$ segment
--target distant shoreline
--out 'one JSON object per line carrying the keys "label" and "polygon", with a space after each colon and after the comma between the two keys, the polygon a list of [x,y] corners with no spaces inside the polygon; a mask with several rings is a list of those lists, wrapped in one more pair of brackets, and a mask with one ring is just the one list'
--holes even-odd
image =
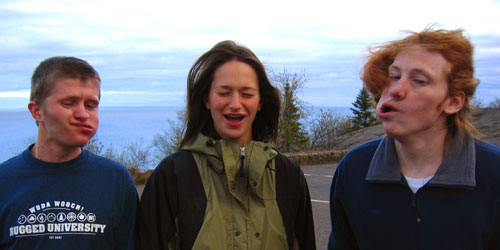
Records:
{"label": "distant shoreline", "polygon": [[[186,107],[181,107],[161,106],[139,106],[135,107],[119,106],[100,106],[99,109],[102,110],[129,110],[148,109],[146,110],[155,109],[183,109]],[[6,108],[0,108],[0,112],[22,111],[28,111],[27,104],[26,107]]]}
{"label": "distant shoreline", "polygon": [[[177,109],[182,110],[180,109],[185,109],[185,106],[100,106],[99,109],[102,110],[138,110],[143,109],[147,110],[158,109],[169,109],[173,110]],[[7,112],[24,111],[28,112],[27,103],[25,107],[4,108],[0,108],[0,112]],[[314,106],[311,106],[306,108],[319,109],[333,109],[346,110],[346,111],[351,109],[351,107],[344,107],[326,106],[318,107]]]}

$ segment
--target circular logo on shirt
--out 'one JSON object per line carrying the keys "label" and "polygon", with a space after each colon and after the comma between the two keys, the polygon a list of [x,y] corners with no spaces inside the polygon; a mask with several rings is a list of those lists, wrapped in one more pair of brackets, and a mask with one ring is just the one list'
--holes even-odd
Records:
{"label": "circular logo on shirt", "polygon": [[30,214],[27,219],[30,224],[31,224],[35,223],[37,218],[36,219],[36,215],[32,214]]}
{"label": "circular logo on shirt", "polygon": [[60,222],[64,222],[66,219],[66,214],[65,214],[62,212],[61,212],[57,214],[57,221]]}
{"label": "circular logo on shirt", "polygon": [[27,219],[28,218],[24,215],[20,215],[22,216],[19,216],[18,220],[18,224],[22,224],[21,225],[25,223],[26,223]]}
{"label": "circular logo on shirt", "polygon": [[69,222],[73,222],[75,221],[77,217],[75,213],[73,212],[71,212],[67,214],[67,219]]}
{"label": "circular logo on shirt", "polygon": [[88,221],[91,222],[91,223],[96,221],[96,215],[92,213],[89,213],[87,216]]}
{"label": "circular logo on shirt", "polygon": [[80,212],[77,217],[78,221],[83,222],[86,220],[86,216],[85,213],[81,212]]}
{"label": "circular logo on shirt", "polygon": [[54,222],[56,219],[56,215],[53,213],[49,213],[47,216],[47,221],[52,222]]}
{"label": "circular logo on shirt", "polygon": [[44,223],[47,219],[47,217],[44,213],[40,213],[37,217],[37,221],[40,223]]}

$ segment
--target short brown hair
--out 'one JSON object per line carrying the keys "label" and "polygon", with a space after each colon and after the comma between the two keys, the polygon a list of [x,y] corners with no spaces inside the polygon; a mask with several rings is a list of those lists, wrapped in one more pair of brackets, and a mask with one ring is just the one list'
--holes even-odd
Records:
{"label": "short brown hair", "polygon": [[455,114],[448,116],[447,125],[452,132],[465,130],[478,138],[480,134],[477,130],[468,120],[466,116],[470,111],[471,108],[469,102],[472,97],[479,82],[474,76],[473,53],[473,46],[470,42],[463,34],[463,29],[451,30],[443,30],[445,29],[434,30],[431,26],[420,32],[408,32],[411,34],[403,39],[388,42],[379,46],[369,48],[369,53],[365,64],[361,72],[361,77],[367,90],[371,93],[377,104],[384,89],[389,85],[388,72],[389,67],[400,52],[408,48],[418,47],[438,52],[449,62],[450,66],[446,72],[448,87],[448,96],[454,96],[458,91],[463,91],[465,95],[465,102],[463,108]]}
{"label": "short brown hair", "polygon": [[[64,77],[73,78],[80,78],[85,81],[88,78],[94,78],[99,86],[101,81],[98,72],[88,63],[81,59],[73,57],[63,57],[59,56],[57,57],[50,57],[41,62],[35,70],[32,76],[31,83],[31,88],[30,101],[33,101],[39,104],[42,104],[51,91],[55,82],[59,79]],[[99,95],[100,97],[100,90]]]}

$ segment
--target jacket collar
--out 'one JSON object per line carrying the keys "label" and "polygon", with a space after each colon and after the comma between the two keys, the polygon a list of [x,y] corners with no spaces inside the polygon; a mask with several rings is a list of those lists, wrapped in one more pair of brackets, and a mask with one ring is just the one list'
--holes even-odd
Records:
{"label": "jacket collar", "polygon": [[[238,164],[240,157],[240,145],[236,143],[221,139],[217,140],[211,138],[200,133],[192,143],[182,147],[182,149],[203,154],[226,160],[227,157],[236,158]],[[265,163],[268,161],[273,159],[278,153],[273,149],[272,144],[258,141],[249,141],[244,145],[247,158],[251,158],[255,161]]]}
{"label": "jacket collar", "polygon": [[[239,144],[221,139],[215,140],[200,133],[192,144],[183,146],[182,149],[187,150],[202,155],[211,166],[218,171],[225,174],[229,191],[234,197],[239,197],[236,190],[239,181],[237,179],[241,166],[241,153]],[[249,186],[250,191],[263,199],[269,196],[270,189],[267,189],[265,184],[264,173],[268,164],[279,154],[273,149],[271,144],[258,141],[250,141],[245,144],[245,149],[244,168],[246,172],[246,179],[252,183]],[[270,167],[275,167],[271,165]]]}
{"label": "jacket collar", "polygon": [[[476,163],[475,165],[475,142],[473,136],[466,134],[461,138],[455,135],[449,150],[439,168],[433,178],[429,181],[429,185],[453,186],[460,187],[475,187],[476,183],[475,172]],[[373,182],[401,182],[402,175],[400,169],[393,138],[386,136],[380,142],[371,161],[365,181]]]}

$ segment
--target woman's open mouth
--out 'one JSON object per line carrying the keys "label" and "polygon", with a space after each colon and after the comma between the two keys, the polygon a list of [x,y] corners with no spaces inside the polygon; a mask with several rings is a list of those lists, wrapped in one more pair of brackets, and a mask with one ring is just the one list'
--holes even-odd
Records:
{"label": "woman's open mouth", "polygon": [[234,121],[241,121],[244,117],[245,116],[229,115],[224,115],[224,116],[227,120]]}

